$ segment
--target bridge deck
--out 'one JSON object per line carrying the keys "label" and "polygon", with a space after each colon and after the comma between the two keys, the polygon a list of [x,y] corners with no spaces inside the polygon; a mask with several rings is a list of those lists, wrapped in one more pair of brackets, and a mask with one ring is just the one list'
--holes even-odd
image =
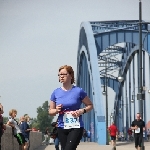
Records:
{"label": "bridge deck", "polygon": [[[98,145],[97,143],[89,142],[81,142],[77,149],[78,150],[96,150],[100,149],[105,150],[110,150],[113,148],[109,145]],[[135,150],[134,145],[134,143],[124,142],[117,142],[117,148],[115,149],[120,150]],[[55,150],[55,149],[54,145],[52,145],[44,146],[46,145],[42,146],[35,150]],[[146,142],[144,143],[145,145],[145,150],[150,150],[150,142]]]}

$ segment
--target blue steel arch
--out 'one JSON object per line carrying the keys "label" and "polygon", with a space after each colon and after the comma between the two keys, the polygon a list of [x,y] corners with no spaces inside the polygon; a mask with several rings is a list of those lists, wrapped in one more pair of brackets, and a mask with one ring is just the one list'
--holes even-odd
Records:
{"label": "blue steel arch", "polygon": [[[97,52],[95,44],[95,41],[93,36],[93,32],[91,28],[90,24],[83,24],[83,26],[81,26],[80,36],[79,38],[79,42],[77,62],[77,85],[83,87],[85,86],[84,81],[81,80],[84,79],[86,74],[89,74],[90,80],[91,92],[92,90],[90,97],[93,102],[94,106],[94,112],[92,113],[96,114],[92,117],[92,120],[94,120],[94,122],[89,122],[87,123],[92,124],[92,132],[96,133],[94,137],[95,137],[94,141],[105,144],[105,139],[106,135],[105,134],[106,124],[104,119],[103,116],[105,116],[104,110],[103,109],[99,109],[99,103],[102,108],[103,104],[103,102],[99,100],[102,99],[101,90],[101,85],[100,80],[99,73],[97,70],[99,69],[98,64],[97,56]],[[86,61],[88,69],[86,70],[85,74],[80,73],[82,68],[84,70],[85,65],[84,67],[80,67],[82,57],[83,59],[83,52],[86,59],[86,60],[84,59],[83,61]],[[101,118],[102,122],[97,121]],[[92,51],[89,50],[93,49],[92,50]],[[87,92],[89,95],[88,91]]]}
{"label": "blue steel arch", "polygon": [[[93,102],[94,106],[94,111],[90,112],[92,113],[83,117],[87,128],[92,127],[92,132],[94,133],[92,141],[96,141],[100,144],[106,144],[106,129],[105,114],[104,103],[102,99],[101,79],[100,78],[98,62],[97,56],[105,49],[111,45],[115,45],[116,43],[120,43],[124,42],[127,43],[131,43],[135,45],[138,45],[139,41],[138,36],[138,29],[137,25],[138,21],[134,20],[135,21],[118,21],[96,22],[83,22],[81,25],[79,39],[79,43],[77,57],[77,85],[83,88],[88,94]],[[147,23],[142,26],[142,30],[144,45],[143,44],[145,50],[146,48],[150,53],[150,35],[148,31],[149,27]],[[120,98],[120,83],[119,85],[117,81],[116,83],[119,90],[115,90],[116,92],[116,98],[119,100]],[[114,103],[114,107],[118,108],[119,102],[119,101],[115,101]],[[112,26],[110,25],[114,25],[115,29],[110,27]],[[130,53],[131,55],[135,52],[129,52],[127,55]],[[128,59],[126,64],[132,60]],[[116,115],[119,114],[117,109],[116,111]],[[89,126],[92,122],[94,126]],[[105,27],[101,25],[99,24],[105,24]],[[120,24],[123,24],[123,27],[120,27]],[[132,24],[135,24],[134,28],[133,29]],[[126,27],[124,27],[124,24],[127,24]],[[91,119],[88,118],[91,117]]]}
{"label": "blue steel arch", "polygon": [[[122,69],[122,72],[125,80],[126,82],[126,74],[130,67],[130,63],[133,61],[134,57],[135,54],[139,52],[139,48],[138,45],[134,45],[136,46],[132,49],[131,50],[129,54],[128,52],[128,54],[125,61],[124,61],[125,63]],[[121,119],[119,111],[117,115],[116,113],[116,119],[117,127],[118,125],[120,132],[122,129],[121,124],[118,123],[120,122],[122,118]],[[119,100],[121,100],[121,91],[118,92],[120,93],[116,93],[116,96],[118,96],[117,100],[119,101],[116,101],[118,107],[119,103],[120,104]],[[150,54],[147,50],[143,49],[142,48],[143,53],[146,53],[149,57],[150,59]],[[144,72],[146,71],[143,71],[143,85],[145,85],[145,81]],[[121,89],[124,83],[123,81],[123,83],[119,85],[119,89]],[[144,55],[142,55],[142,60],[145,60]],[[147,62],[148,66],[150,66],[150,62]],[[145,66],[143,63],[143,68],[145,68]],[[129,128],[129,126],[126,127]],[[145,120],[146,122],[146,117]],[[117,108],[116,110],[118,110]]]}

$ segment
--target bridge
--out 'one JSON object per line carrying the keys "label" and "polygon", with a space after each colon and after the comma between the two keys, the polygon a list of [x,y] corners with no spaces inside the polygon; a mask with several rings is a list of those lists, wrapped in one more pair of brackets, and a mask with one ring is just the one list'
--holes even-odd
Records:
{"label": "bridge", "polygon": [[[85,129],[90,130],[91,132],[91,141],[96,142],[102,145],[105,145],[107,141],[107,132],[106,128],[114,120],[120,131],[126,133],[128,129],[135,117],[135,115],[139,110],[140,100],[138,100],[139,74],[139,20],[117,20],[115,21],[105,21],[85,22],[81,23],[80,29],[78,49],[77,58],[77,85],[83,88],[87,93],[94,105],[94,109],[89,113],[85,114],[83,118],[85,125]],[[150,111],[149,107],[150,105],[150,25],[143,20],[142,23],[142,78],[142,94],[143,108],[144,112],[143,114],[143,118],[146,123],[147,129],[150,130],[150,115],[149,117]],[[121,82],[117,79],[121,79]]]}
{"label": "bridge", "polygon": [[[120,131],[126,133],[132,121],[135,117],[135,113],[139,111],[139,107],[141,103],[138,99],[139,79],[139,20],[117,20],[115,21],[82,22],[80,29],[79,40],[77,59],[77,80],[76,82],[77,86],[82,87],[87,93],[94,105],[94,109],[90,112],[83,115],[83,120],[85,124],[85,129],[91,131],[91,143],[82,143],[78,146],[77,150],[84,149],[95,149],[102,148],[105,150],[110,149],[110,147],[107,143],[107,128],[114,120]],[[144,110],[142,119],[146,122],[147,130],[150,130],[150,114],[150,108],[149,110],[150,104],[150,24],[142,21],[142,88],[142,96],[143,110]],[[118,144],[119,150],[127,150],[130,146],[130,149],[135,149],[133,143],[128,143],[124,142],[119,145]],[[55,149],[54,145],[50,145],[46,146],[40,146],[37,150],[51,149]],[[34,138],[32,144],[37,147],[42,143],[35,143]],[[149,142],[145,142],[145,146],[150,149]],[[42,135],[38,139],[42,141]],[[14,143],[12,138],[10,137],[12,142],[10,143]],[[5,143],[3,141],[2,147]],[[7,142],[6,140],[2,140]]]}

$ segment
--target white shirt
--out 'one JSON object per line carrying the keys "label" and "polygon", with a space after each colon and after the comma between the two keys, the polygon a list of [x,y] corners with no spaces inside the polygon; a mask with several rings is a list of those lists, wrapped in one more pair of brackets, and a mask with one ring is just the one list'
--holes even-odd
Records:
{"label": "white shirt", "polygon": [[19,127],[18,123],[15,119],[10,117],[9,120],[9,122],[13,124],[15,126],[14,131],[14,135],[19,134],[17,133],[21,133],[21,131]]}

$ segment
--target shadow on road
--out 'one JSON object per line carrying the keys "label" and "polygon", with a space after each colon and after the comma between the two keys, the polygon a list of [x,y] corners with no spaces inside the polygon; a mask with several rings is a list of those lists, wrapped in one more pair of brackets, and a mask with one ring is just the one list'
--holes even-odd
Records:
{"label": "shadow on road", "polygon": [[33,150],[45,150],[45,148],[49,145],[41,145],[41,146]]}
{"label": "shadow on road", "polygon": [[133,142],[119,142],[121,143],[116,143],[117,146],[128,145],[133,144]]}

